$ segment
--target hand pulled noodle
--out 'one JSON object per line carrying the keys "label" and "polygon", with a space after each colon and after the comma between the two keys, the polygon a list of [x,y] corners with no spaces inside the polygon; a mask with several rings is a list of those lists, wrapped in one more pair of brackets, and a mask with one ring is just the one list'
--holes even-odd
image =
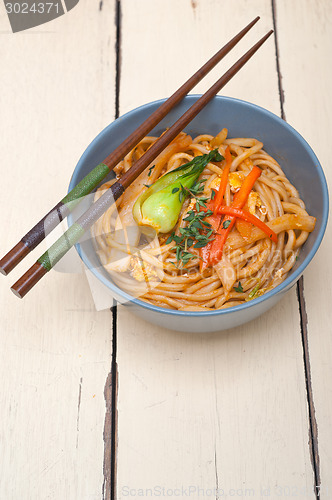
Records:
{"label": "hand pulled noodle", "polygon": [[[132,184],[115,204],[97,221],[92,230],[97,253],[103,266],[117,285],[132,295],[157,306],[185,311],[206,311],[231,307],[256,298],[280,284],[287,276],[295,264],[302,246],[315,225],[315,218],[308,214],[296,188],[290,183],[277,161],[265,152],[261,142],[253,138],[227,138],[227,130],[223,129],[217,136],[202,134],[194,139],[182,132]],[[250,191],[242,202],[241,217],[216,213],[214,200],[224,179],[221,210],[227,211],[234,206],[247,176],[258,166],[261,170]],[[147,136],[115,168],[116,177],[121,177],[144,153],[157,138]],[[115,179],[102,185],[95,194],[95,200],[117,180]],[[211,257],[217,238],[223,239],[222,246],[218,248],[218,259]],[[137,224],[137,199],[142,200],[138,213],[143,217]],[[170,222],[176,211],[175,226],[170,230]],[[162,232],[166,225],[168,233]]]}

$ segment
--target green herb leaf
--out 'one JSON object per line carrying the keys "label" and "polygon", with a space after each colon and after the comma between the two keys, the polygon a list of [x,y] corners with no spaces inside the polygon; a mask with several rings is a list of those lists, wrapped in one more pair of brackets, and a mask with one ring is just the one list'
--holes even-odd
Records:
{"label": "green herb leaf", "polygon": [[222,225],[224,229],[227,229],[231,223],[231,221],[229,220],[225,220],[227,221],[224,221]]}
{"label": "green herb leaf", "polygon": [[176,187],[174,189],[173,187],[172,194],[173,194],[179,191],[179,189],[180,188]]}
{"label": "green herb leaf", "polygon": [[190,222],[195,218],[195,212],[192,210],[188,211],[188,213],[189,215],[185,218],[182,220]]}
{"label": "green herb leaf", "polygon": [[173,249],[176,251],[177,267],[181,266],[186,266],[190,260],[202,258],[187,250],[192,247],[196,249],[203,248],[213,239],[215,231],[212,227],[211,223],[205,219],[213,214],[213,210],[207,210],[206,202],[210,199],[205,196],[198,196],[198,194],[203,192],[206,179],[196,181],[191,190],[180,184],[180,187],[173,188],[173,193],[180,191],[179,198],[181,201],[189,195],[194,199],[195,205],[195,209],[189,209],[183,220],[186,224],[186,226],[178,229],[180,235],[173,234],[166,242],[175,241],[176,245]]}
{"label": "green herb leaf", "polygon": [[206,246],[208,242],[209,241],[206,241],[205,239],[201,241],[198,241],[194,246],[194,248],[202,248]]}
{"label": "green herb leaf", "polygon": [[173,232],[167,239],[165,243],[167,245],[172,242],[175,233]]}
{"label": "green herb leaf", "polygon": [[202,180],[197,180],[190,190],[189,190],[191,195],[195,197],[196,196],[202,192],[204,191],[204,185],[206,181],[206,179],[200,179]]}
{"label": "green herb leaf", "polygon": [[198,229],[203,229],[203,226],[200,220],[198,219],[197,219],[193,221],[191,225],[193,226],[191,227],[194,227]]}
{"label": "green herb leaf", "polygon": [[175,235],[174,234],[173,239],[177,245],[181,244],[183,239],[182,237]]}
{"label": "green herb leaf", "polygon": [[237,287],[234,287],[234,290],[239,293],[243,293],[244,291],[240,281],[239,282]]}
{"label": "green herb leaf", "polygon": [[180,246],[179,245],[176,249],[176,257],[178,263],[180,261],[180,257],[182,250]]}
{"label": "green herb leaf", "polygon": [[181,191],[179,195],[179,201],[182,202],[186,197],[188,193],[188,192],[182,184],[180,184],[181,188]]}
{"label": "green herb leaf", "polygon": [[154,165],[148,169],[148,177],[151,175],[152,171],[155,167],[155,165]]}

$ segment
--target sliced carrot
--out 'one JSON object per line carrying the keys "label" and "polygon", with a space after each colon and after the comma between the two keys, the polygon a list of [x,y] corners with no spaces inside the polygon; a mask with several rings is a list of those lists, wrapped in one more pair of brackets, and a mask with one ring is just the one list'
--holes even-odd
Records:
{"label": "sliced carrot", "polygon": [[262,170],[258,167],[254,166],[247,176],[245,178],[243,182],[239,191],[235,195],[231,206],[234,208],[243,208],[247,200],[251,190],[257,180],[261,174]]}
{"label": "sliced carrot", "polygon": [[[236,217],[226,214],[215,237],[216,238],[205,246],[205,257],[208,260],[203,260],[203,268],[214,264],[220,260],[222,256],[223,247],[228,235],[235,223]],[[231,207],[233,208],[242,209],[245,204],[252,189],[256,181],[261,174],[261,169],[255,165],[250,172],[245,178],[239,191],[235,195]]]}
{"label": "sliced carrot", "polygon": [[218,191],[215,196],[214,201],[214,206],[213,210],[216,215],[217,212],[219,207],[223,205],[224,201],[225,200],[223,200],[227,185],[229,172],[230,171],[230,167],[232,163],[232,155],[231,155],[229,146],[228,145],[225,151],[225,159],[226,163],[224,167]]}

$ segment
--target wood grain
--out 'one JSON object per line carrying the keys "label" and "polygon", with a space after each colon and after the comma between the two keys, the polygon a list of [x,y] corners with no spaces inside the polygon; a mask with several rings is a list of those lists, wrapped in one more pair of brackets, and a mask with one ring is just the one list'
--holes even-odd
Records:
{"label": "wood grain", "polygon": [[[125,498],[130,490],[149,489],[159,486],[174,492],[194,486],[198,497],[198,488],[206,492],[219,487],[219,498],[254,493],[257,498],[268,494],[272,499],[287,495],[288,490],[310,499],[315,498],[313,473],[308,442],[309,428],[300,323],[296,293],[294,289],[275,308],[257,320],[239,328],[218,334],[183,334],[154,327],[130,315],[126,309],[120,308],[118,321],[119,413],[117,498]],[[142,0],[139,4],[125,0],[122,4],[122,30],[120,111],[124,112],[137,105],[169,94],[181,79],[213,51],[222,37],[229,38],[246,20],[248,15],[261,14],[262,21],[248,37],[247,45],[273,25],[271,4],[264,1],[251,2],[249,12],[247,1],[221,2],[214,1],[168,2]],[[241,98],[254,102],[279,114],[280,106],[274,43],[266,45],[244,70],[224,89],[223,94]],[[147,72],[150,85],[136,80],[135,93],[130,91],[136,73]],[[138,58],[131,42],[133,35],[139,39],[141,54],[150,54],[147,58]],[[201,93],[212,82],[216,75],[210,75],[196,90]],[[234,61],[238,55],[235,50],[227,59]],[[148,63],[152,56],[154,61],[152,75]],[[157,23],[155,19],[163,19],[163,24]]]}
{"label": "wood grain", "polygon": [[[331,66],[326,63],[332,47],[332,40],[330,27],[332,20],[332,5],[328,2],[307,0],[305,10],[301,1],[289,2],[283,0],[277,4],[277,18],[280,53],[280,66],[285,93],[284,107],[288,122],[300,132],[313,148],[321,163],[330,186],[332,181],[332,172],[330,162],[330,132],[332,125],[332,101],[330,89],[332,74]],[[330,262],[330,252],[332,240],[331,225],[328,225],[325,237],[318,253],[304,275],[304,293],[307,316],[308,347],[311,376],[311,384],[313,404],[313,417],[318,427],[316,434],[316,460],[319,466],[320,484],[320,497],[324,499],[330,498],[332,489],[331,469],[332,465],[332,375],[331,360],[332,350],[331,327],[331,267],[325,263]],[[293,39],[293,50],[289,50],[289,39]],[[296,24],[290,20],[296,18]]]}
{"label": "wood grain", "polygon": [[[100,499],[102,494],[104,445],[103,434],[105,413],[104,386],[111,364],[112,317],[109,311],[97,313],[84,275],[52,273],[25,301],[18,300],[8,289],[38,254],[33,254],[7,278],[1,276],[0,287],[1,320],[0,337],[1,416],[0,497],[4,499]],[[99,2],[84,0],[69,13],[48,24],[25,33],[0,33],[0,55],[3,69],[0,82],[1,168],[0,204],[3,217],[1,230],[0,253],[4,254],[35,221],[65,194],[74,167],[85,148],[97,133],[114,118],[115,56],[115,25],[114,2],[104,2],[103,9],[99,11]],[[2,4],[1,31],[7,30]]]}
{"label": "wood grain", "polygon": [[[318,498],[310,448],[313,412],[316,422],[321,484],[320,497],[329,500],[331,488],[332,409],[330,312],[331,296],[329,260],[331,233],[329,228],[322,247],[304,275],[304,299],[307,315],[307,350],[311,376],[309,397],[306,385],[298,299],[294,288],[274,309],[247,325],[229,331],[204,335],[179,333],[152,326],[120,307],[117,322],[117,357],[112,356],[112,313],[96,310],[84,275],[53,272],[22,302],[9,293],[9,287],[35,259],[35,253],[8,278],[0,277],[1,326],[0,333],[1,420],[0,429],[0,498],[36,500],[139,498],[138,488],[174,491],[173,498],[201,498],[204,492],[212,498]],[[121,0],[119,70],[116,75],[116,2],[81,0],[73,10],[49,24],[15,35],[9,32],[9,22],[0,5],[0,55],[3,69],[0,85],[1,165],[0,207],[4,215],[0,241],[0,255],[4,254],[43,212],[63,196],[76,161],[94,136],[112,120],[118,106],[121,114],[141,104],[170,95],[190,74],[257,14],[262,18],[257,26],[194,91],[202,94],[243,52],[274,25],[270,0],[223,0]],[[309,141],[322,163],[330,183],[329,148],[332,110],[330,94],[331,5],[321,0],[275,0],[279,52],[278,65],[273,41],[265,45],[222,93],[248,100],[280,114],[279,82],[283,85],[285,118]],[[118,415],[117,456],[110,428],[115,420],[111,367],[118,366]],[[308,399],[314,404],[309,415]],[[117,470],[117,485],[112,474]]]}

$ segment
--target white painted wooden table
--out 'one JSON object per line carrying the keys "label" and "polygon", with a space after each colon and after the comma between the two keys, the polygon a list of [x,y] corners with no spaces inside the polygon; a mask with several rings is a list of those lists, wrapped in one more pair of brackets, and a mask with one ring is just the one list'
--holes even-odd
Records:
{"label": "white painted wooden table", "polygon": [[[177,333],[157,328],[131,315],[124,307],[96,312],[85,275],[52,272],[21,302],[9,292],[9,287],[33,261],[39,250],[9,276],[0,280],[1,310],[0,500],[76,500],[140,498],[276,498],[332,499],[332,312],[330,252],[332,237],[329,227],[323,244],[304,276],[304,281],[267,314],[243,327],[209,335]],[[169,95],[213,53],[258,14],[262,20],[241,43],[194,91],[202,92],[254,41],[274,26],[276,32],[255,57],[224,90],[223,94],[249,100],[282,116],[308,140],[321,161],[329,182],[332,176],[330,149],[332,121],[331,89],[332,3],[324,0],[144,0],[81,0],[75,9],[47,25],[12,35],[2,3],[0,7],[0,63],[1,224],[0,255],[4,254],[52,204],[64,195],[73,169],[82,152],[96,134],[116,116],[146,102]]]}

